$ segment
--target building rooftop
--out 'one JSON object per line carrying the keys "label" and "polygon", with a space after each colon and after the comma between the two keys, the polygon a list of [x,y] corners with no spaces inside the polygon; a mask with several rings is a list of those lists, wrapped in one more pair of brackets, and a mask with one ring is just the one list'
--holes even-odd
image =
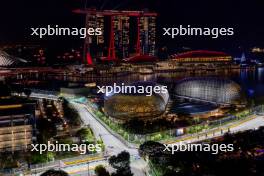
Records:
{"label": "building rooftop", "polygon": [[27,63],[27,61],[23,59],[12,56],[3,51],[0,50],[0,67],[6,67],[15,66],[25,63]]}

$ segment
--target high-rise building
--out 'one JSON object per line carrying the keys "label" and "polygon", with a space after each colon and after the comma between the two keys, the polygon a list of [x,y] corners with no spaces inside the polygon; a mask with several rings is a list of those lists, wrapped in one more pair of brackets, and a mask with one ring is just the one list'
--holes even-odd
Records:
{"label": "high-rise building", "polygon": [[[92,57],[102,57],[103,55],[103,45],[105,41],[104,39],[104,35],[89,35],[85,38],[84,45],[84,62],[91,65],[93,62]],[[104,16],[103,16],[99,14],[92,13],[94,11],[90,11],[92,12],[86,14],[86,26],[85,26],[88,30],[88,28],[92,28],[96,29],[97,28],[101,28],[102,33],[104,33]],[[91,53],[91,49],[93,50],[97,50],[93,53]],[[96,53],[96,55],[93,54]]]}
{"label": "high-rise building", "polygon": [[[86,37],[85,41],[84,50],[84,61],[88,64],[92,64],[94,58],[99,58],[103,60],[114,60],[127,58],[136,55],[154,56],[155,52],[156,36],[155,38],[156,30],[156,18],[157,14],[148,12],[140,11],[127,11],[107,10],[99,11],[95,9],[87,9],[83,10],[76,10],[73,12],[84,14],[86,15],[86,28],[102,28],[103,36],[90,36]],[[137,28],[135,31],[132,31],[132,26]],[[104,48],[108,48],[107,53],[105,53]],[[130,40],[133,36],[136,40]]]}
{"label": "high-rise building", "polygon": [[0,148],[0,152],[4,152],[7,151],[12,152],[20,150],[25,150],[29,149],[33,141],[34,132],[35,126],[35,106],[36,106],[35,102],[30,101],[16,97],[14,97],[7,95],[0,94]]}
{"label": "high-rise building", "polygon": [[119,15],[120,16],[115,16],[113,17],[114,23],[114,41],[116,50],[115,50],[117,59],[118,58],[125,58],[129,56],[129,19],[131,19],[127,16],[123,16]]}
{"label": "high-rise building", "polygon": [[156,17],[154,16],[141,16],[143,17],[139,17],[139,24],[140,41],[140,45],[142,54],[151,55],[152,57],[155,53],[155,43],[156,37],[155,39],[156,29]]}

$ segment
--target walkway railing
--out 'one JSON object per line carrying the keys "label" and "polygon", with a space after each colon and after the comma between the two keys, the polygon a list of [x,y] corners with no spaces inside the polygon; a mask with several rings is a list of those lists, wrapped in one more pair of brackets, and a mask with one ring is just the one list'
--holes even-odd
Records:
{"label": "walkway railing", "polygon": [[97,117],[94,113],[94,116],[105,128],[110,129],[111,133],[116,136],[122,141],[125,143],[135,144],[137,146],[140,144],[150,140],[163,142],[167,140],[171,140],[176,138],[179,139],[183,138],[187,136],[191,136],[196,133],[201,133],[207,130],[210,130],[214,128],[219,128],[226,125],[226,124],[230,124],[232,122],[238,122],[241,120],[247,119],[252,117],[252,115],[259,113],[264,112],[264,105],[262,105],[255,107],[251,108],[239,113],[232,115],[231,114],[224,118],[222,118],[218,120],[211,121],[204,123],[190,126],[186,127],[170,129],[165,131],[161,131],[153,133],[145,134],[133,134],[126,132],[121,133],[120,131],[125,131],[123,130],[114,130],[110,128],[112,126],[106,124],[102,121],[100,117]]}
{"label": "walkway railing", "polygon": [[31,174],[35,174],[43,172],[49,169],[62,169],[71,165],[81,164],[89,162],[104,160],[105,160],[103,153],[95,153],[97,154],[92,154],[76,156],[77,157],[66,158],[61,160],[57,160],[44,163],[34,164],[30,165],[30,168],[29,168],[25,165],[27,167],[14,168],[12,169],[0,170],[0,173],[4,173],[6,175],[12,175],[26,173]]}

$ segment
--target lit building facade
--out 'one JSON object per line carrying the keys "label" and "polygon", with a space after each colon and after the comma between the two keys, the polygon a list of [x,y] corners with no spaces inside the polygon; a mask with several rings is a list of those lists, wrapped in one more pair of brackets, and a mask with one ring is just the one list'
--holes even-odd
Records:
{"label": "lit building facade", "polygon": [[[85,41],[84,50],[84,61],[89,64],[91,63],[91,58],[100,58],[103,60],[118,60],[135,56],[141,56],[139,55],[150,56],[155,56],[156,32],[156,18],[157,14],[148,12],[140,11],[126,11],[108,10],[98,11],[95,9],[87,9],[85,10],[76,10],[73,12],[87,15],[86,16],[86,28],[103,28],[103,36],[90,36],[86,37]],[[108,47],[107,54],[101,49]],[[132,31],[131,26],[137,27],[135,31]],[[131,37],[135,37],[137,39],[132,42]],[[107,30],[107,34],[105,33]]]}
{"label": "lit building facade", "polygon": [[[110,117],[116,119],[120,121],[127,121],[136,118],[143,120],[149,120],[154,119],[161,116],[165,111],[169,100],[169,94],[167,90],[165,93],[159,92],[161,93],[154,93],[150,96],[146,96],[145,94],[129,94],[131,93],[125,94],[119,93],[110,95],[105,97],[104,106],[104,112]],[[137,86],[162,86],[155,83],[149,82],[137,82],[133,84],[130,85]]]}
{"label": "lit building facade", "polygon": [[9,151],[9,152],[20,151],[25,151],[30,148],[30,146],[33,142],[34,131],[35,127],[35,103],[21,102],[23,101],[11,98],[7,98],[6,100],[1,100],[0,111],[0,152],[4,152]]}
{"label": "lit building facade", "polygon": [[207,77],[203,78],[204,77],[200,77],[196,78],[187,78],[180,81],[179,82],[176,86],[174,92],[176,96],[186,98],[197,100],[206,101],[219,104],[243,104],[242,95],[240,86],[236,83],[231,80],[222,78]]}
{"label": "lit building facade", "polygon": [[130,25],[129,20],[130,18],[127,16],[115,16],[113,17],[114,23],[114,41],[116,50],[115,50],[117,58],[124,58],[129,57],[129,23]]}
{"label": "lit building facade", "polygon": [[195,51],[190,51],[178,54],[173,55],[172,54],[171,59],[179,63],[183,63],[181,64],[188,63],[205,63],[203,64],[210,63],[229,64],[232,62],[232,57],[229,55],[223,52],[212,51],[202,50],[199,50]]}
{"label": "lit building facade", "polygon": [[0,67],[7,67],[22,66],[26,64],[27,62],[26,60],[12,56],[3,51],[0,50]]}
{"label": "lit building facade", "polygon": [[156,17],[154,16],[142,16],[144,17],[139,17],[139,27],[140,43],[141,51],[143,55],[147,55],[154,56],[155,54],[156,34]]}
{"label": "lit building facade", "polygon": [[[93,62],[92,57],[94,53],[91,53],[91,50],[96,50],[95,52],[97,57],[102,57],[104,52],[103,50],[105,39],[104,40],[104,35],[87,35],[87,36],[84,40],[84,62],[88,64],[92,64]],[[103,15],[97,14],[92,15],[89,13],[87,13],[86,16],[86,29],[92,28],[96,29],[97,28],[101,28],[102,33],[104,33],[105,23],[104,25],[105,20]]]}

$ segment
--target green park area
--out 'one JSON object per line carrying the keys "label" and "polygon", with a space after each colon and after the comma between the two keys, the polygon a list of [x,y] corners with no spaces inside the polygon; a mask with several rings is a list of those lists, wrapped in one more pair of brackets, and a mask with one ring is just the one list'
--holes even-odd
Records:
{"label": "green park area", "polygon": [[[48,117],[44,118],[40,118],[37,123],[37,126],[39,131],[37,139],[39,144],[46,144],[49,142],[53,144],[65,144],[68,146],[72,146],[76,144],[80,146],[82,144],[101,144],[104,150],[103,143],[101,139],[96,139],[93,132],[89,126],[82,126],[80,117],[78,113],[69,101],[63,98],[59,98],[59,100],[62,104],[63,114],[64,114],[63,118],[66,125],[63,125],[63,129],[57,128],[56,124],[56,120]],[[82,151],[78,151],[58,151],[54,152],[46,151],[41,154],[38,152],[30,152],[27,159],[29,163],[33,164],[42,163],[74,157],[80,156]],[[84,154],[92,154],[96,153],[96,151],[88,151]]]}

